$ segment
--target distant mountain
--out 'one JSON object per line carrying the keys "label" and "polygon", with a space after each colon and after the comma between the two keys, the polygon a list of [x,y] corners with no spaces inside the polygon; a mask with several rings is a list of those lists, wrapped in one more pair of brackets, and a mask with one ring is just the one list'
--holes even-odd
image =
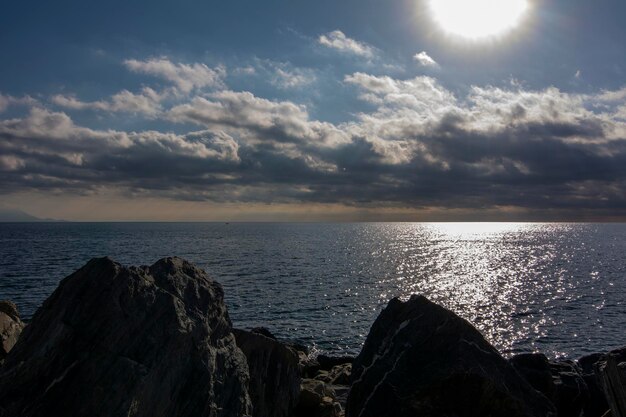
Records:
{"label": "distant mountain", "polygon": [[55,221],[59,221],[54,219],[43,219],[29,214],[21,210],[7,209],[0,208],[0,222],[38,222]]}

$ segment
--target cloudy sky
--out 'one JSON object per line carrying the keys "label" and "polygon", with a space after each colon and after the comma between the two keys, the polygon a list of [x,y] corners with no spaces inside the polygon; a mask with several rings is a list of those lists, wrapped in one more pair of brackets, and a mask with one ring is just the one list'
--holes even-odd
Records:
{"label": "cloudy sky", "polygon": [[[0,19],[0,207],[18,209],[43,217],[88,220],[626,220],[626,4],[621,0],[532,0],[514,25],[487,37],[461,36],[435,16],[432,0],[245,0],[214,1],[112,0],[105,2],[35,0],[6,3]],[[487,27],[480,0],[457,26]]]}

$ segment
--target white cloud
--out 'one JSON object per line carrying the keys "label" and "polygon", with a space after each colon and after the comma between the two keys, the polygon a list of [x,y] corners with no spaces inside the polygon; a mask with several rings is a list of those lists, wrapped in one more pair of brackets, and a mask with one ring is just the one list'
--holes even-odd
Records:
{"label": "white cloud", "polygon": [[222,81],[226,72],[223,67],[211,68],[204,64],[198,63],[191,64],[175,63],[166,58],[155,58],[144,61],[132,59],[123,61],[127,68],[134,72],[143,73],[164,79],[173,83],[180,92],[188,93],[195,89],[207,87],[223,87]]}
{"label": "white cloud", "polygon": [[320,35],[318,39],[319,44],[342,52],[372,59],[375,55],[375,48],[365,43],[357,41],[348,37],[340,30],[336,30],[326,34]]}
{"label": "white cloud", "polygon": [[74,96],[58,95],[51,97],[51,101],[55,104],[62,107],[74,110],[97,110],[109,112],[124,112],[136,114],[142,114],[151,117],[156,117],[162,110],[160,102],[168,95],[165,93],[159,93],[150,88],[144,87],[139,95],[126,90],[124,90],[113,95],[108,101],[102,100],[91,102],[87,102],[81,101]]}
{"label": "white cloud", "polygon": [[423,51],[413,56],[413,58],[416,62],[422,66],[429,67],[437,67],[439,66],[437,62],[424,51]]}
{"label": "white cloud", "polygon": [[594,97],[599,100],[605,102],[610,102],[614,103],[619,102],[626,102],[626,87],[620,88],[622,89],[612,91],[608,90],[603,91],[599,94]]}
{"label": "white cloud", "polygon": [[193,123],[211,129],[230,129],[233,133],[246,140],[249,145],[260,142],[279,144],[284,148],[287,143],[304,143],[308,146],[332,146],[347,140],[344,133],[329,123],[310,120],[306,107],[287,101],[273,101],[257,97],[248,92],[221,91],[210,95],[210,99],[196,97],[189,103],[173,107],[168,114],[170,120],[180,123]]}
{"label": "white cloud", "polygon": [[9,107],[13,105],[18,105],[33,106],[37,104],[38,102],[30,96],[16,97],[9,95],[4,95],[0,93],[0,113],[4,112]]}

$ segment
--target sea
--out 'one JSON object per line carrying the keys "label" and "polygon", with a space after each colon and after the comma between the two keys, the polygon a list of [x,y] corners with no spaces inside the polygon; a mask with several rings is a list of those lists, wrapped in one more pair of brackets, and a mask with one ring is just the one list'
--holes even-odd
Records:
{"label": "sea", "polygon": [[508,223],[79,223],[53,223],[0,223],[0,299],[14,300],[24,318],[29,319],[64,278],[92,258],[108,256],[125,265],[148,265],[165,256],[179,256],[197,264],[224,287],[225,298],[233,325],[239,328],[266,327],[280,339],[307,344],[313,352],[334,355],[357,355],[375,318],[392,297],[404,299],[419,293],[448,308],[472,323],[506,356],[526,352],[542,352],[552,358],[573,358],[626,345],[626,224]]}

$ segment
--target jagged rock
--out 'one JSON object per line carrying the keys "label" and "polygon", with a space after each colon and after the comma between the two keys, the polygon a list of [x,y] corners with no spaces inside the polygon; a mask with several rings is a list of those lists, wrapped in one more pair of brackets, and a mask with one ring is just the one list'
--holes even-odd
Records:
{"label": "jagged rock", "polygon": [[299,358],[294,351],[275,340],[253,331],[249,332],[235,329],[234,333],[238,347],[242,350],[247,358],[250,376],[249,392],[253,405],[253,417],[289,417],[299,398],[300,388]]}
{"label": "jagged rock", "polygon": [[18,310],[15,304],[10,301],[0,301],[0,363],[1,365],[9,352],[17,342],[20,335],[24,327],[24,325],[20,319]]}
{"label": "jagged rock", "polygon": [[604,358],[606,354],[598,353],[587,355],[580,358],[577,361],[581,371],[582,376],[588,388],[589,396],[589,400],[584,407],[584,417],[601,417],[609,410],[609,406],[605,397],[601,383],[594,370],[596,364]]}
{"label": "jagged rock", "polygon": [[321,354],[317,356],[317,361],[320,367],[320,369],[328,371],[337,366],[347,364],[352,364],[355,358],[351,356],[333,357]]}
{"label": "jagged rock", "polygon": [[247,391],[248,377],[246,358],[236,345],[220,285],[209,279],[203,271],[178,258],[165,258],[149,267],[123,267],[107,258],[93,260],[65,279],[37,312],[0,370],[0,406],[7,416],[34,417],[79,416],[102,417],[234,417],[250,415],[252,407]]}
{"label": "jagged rock", "polygon": [[595,364],[595,371],[601,383],[605,396],[610,407],[611,413],[613,417],[626,417],[626,348],[616,350],[612,351],[605,355],[600,361]]}
{"label": "jagged rock", "polygon": [[264,327],[256,327],[249,330],[251,331],[249,332],[259,334],[271,339],[276,340],[278,339],[272,334],[270,330]]}
{"label": "jagged rock", "polygon": [[[589,391],[586,383],[577,364],[571,361],[549,362],[545,355],[538,353],[517,355],[510,359],[512,365],[533,387],[552,401],[556,408],[559,417],[579,417],[590,399]],[[601,417],[605,409],[597,417]]]}
{"label": "jagged rock", "polygon": [[318,372],[314,379],[334,385],[349,385],[350,381],[352,366],[349,362],[344,364],[335,366],[330,371],[320,370]]}
{"label": "jagged rock", "polygon": [[540,353],[530,353],[528,354],[522,354],[512,357],[509,361],[518,372],[522,376],[530,383],[532,387],[551,400],[555,399],[556,387],[554,383],[549,361],[545,355]]}
{"label": "jagged rock", "polygon": [[542,417],[555,415],[554,407],[545,397],[531,387],[515,370],[483,337],[473,326],[453,313],[421,296],[413,296],[408,302],[393,299],[379,316],[372,327],[361,352],[353,364],[352,383],[346,407],[346,417],[390,417],[441,416],[468,417],[472,416]]}
{"label": "jagged rock", "polygon": [[336,397],[335,391],[328,385],[321,381],[313,379],[302,379],[300,395],[298,404],[294,412],[294,417],[340,417],[342,413],[342,409]]}
{"label": "jagged rock", "polygon": [[571,361],[564,361],[560,362],[554,362],[550,363],[550,367],[553,377],[555,388],[555,393],[553,401],[557,409],[559,417],[579,417],[584,407],[589,401],[589,391],[577,365]]}

